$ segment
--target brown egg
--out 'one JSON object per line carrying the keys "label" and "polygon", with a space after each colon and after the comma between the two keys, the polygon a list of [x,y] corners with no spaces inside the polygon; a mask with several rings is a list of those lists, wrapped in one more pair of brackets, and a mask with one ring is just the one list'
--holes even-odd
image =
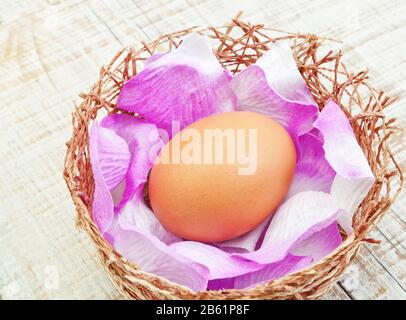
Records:
{"label": "brown egg", "polygon": [[296,161],[295,147],[287,131],[271,118],[252,112],[230,112],[208,117],[193,123],[173,137],[162,150],[151,171],[149,182],[149,193],[152,209],[159,220],[168,230],[185,239],[206,242],[224,241],[239,236],[253,229],[271,214],[284,198],[290,186],[295,169]]}

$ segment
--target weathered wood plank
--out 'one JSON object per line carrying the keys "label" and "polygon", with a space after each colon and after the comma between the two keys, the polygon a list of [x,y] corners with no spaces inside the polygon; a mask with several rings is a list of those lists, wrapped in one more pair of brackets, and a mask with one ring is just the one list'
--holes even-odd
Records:
{"label": "weathered wood plank", "polygon": [[324,300],[350,300],[353,298],[348,294],[347,294],[343,288],[342,288],[338,283],[333,285],[329,292],[328,292],[321,298]]}
{"label": "weathered wood plank", "polygon": [[353,299],[406,299],[406,294],[404,290],[400,285],[387,271],[385,267],[381,265],[366,247],[362,246],[358,255],[353,264],[349,267],[342,280],[338,282]]}

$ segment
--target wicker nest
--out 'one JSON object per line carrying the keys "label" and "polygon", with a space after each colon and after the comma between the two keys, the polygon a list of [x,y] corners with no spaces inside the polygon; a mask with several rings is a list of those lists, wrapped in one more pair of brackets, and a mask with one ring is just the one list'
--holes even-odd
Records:
{"label": "wicker nest", "polygon": [[[161,36],[150,44],[142,43],[139,49],[127,48],[118,52],[110,63],[101,69],[99,78],[88,92],[80,95],[83,100],[73,114],[73,132],[71,140],[67,144],[67,151],[64,166],[64,177],[77,210],[77,227],[88,232],[97,248],[102,263],[115,284],[130,299],[319,299],[340,276],[356,255],[361,242],[378,242],[372,239],[367,238],[367,234],[387,210],[400,190],[403,183],[402,173],[388,145],[388,140],[398,129],[394,126],[395,118],[388,119],[384,114],[385,108],[395,101],[369,85],[367,72],[350,73],[341,61],[342,53],[328,50],[322,43],[335,44],[331,40],[320,38],[311,34],[293,34],[270,29],[262,25],[253,25],[234,19],[229,26],[205,29],[193,28]],[[193,31],[203,32],[217,42],[215,52],[222,65],[234,74],[253,63],[267,50],[270,43],[279,39],[291,39],[292,48],[300,71],[320,109],[331,98],[341,106],[350,121],[360,145],[363,150],[376,177],[376,181],[366,198],[355,213],[353,220],[354,234],[347,236],[343,234],[345,239],[339,248],[319,262],[304,270],[267,283],[259,285],[252,289],[194,292],[187,288],[155,275],[145,272],[122,256],[105,240],[92,219],[91,210],[94,188],[94,181],[89,156],[89,142],[88,129],[93,120],[101,114],[123,112],[116,108],[116,99],[124,82],[134,76],[143,65],[143,61],[157,51],[167,51],[179,45],[181,38]]]}

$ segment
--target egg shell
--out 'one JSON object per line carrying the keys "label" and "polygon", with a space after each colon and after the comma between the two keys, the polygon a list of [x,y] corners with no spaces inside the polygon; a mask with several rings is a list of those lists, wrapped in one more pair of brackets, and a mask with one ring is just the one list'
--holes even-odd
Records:
{"label": "egg shell", "polygon": [[[253,112],[240,112],[224,113],[207,117],[192,124],[177,134],[165,145],[151,171],[148,185],[148,189],[151,206],[157,218],[168,230],[185,239],[206,242],[224,241],[241,235],[253,229],[271,214],[284,198],[287,193],[294,174],[296,163],[296,153],[294,144],[288,132],[279,124],[270,118]],[[216,141],[205,136],[208,131],[218,138],[222,137],[224,143],[216,145]],[[227,142],[233,140],[223,133],[234,133],[234,149]],[[234,150],[234,163],[232,154],[229,150]]]}

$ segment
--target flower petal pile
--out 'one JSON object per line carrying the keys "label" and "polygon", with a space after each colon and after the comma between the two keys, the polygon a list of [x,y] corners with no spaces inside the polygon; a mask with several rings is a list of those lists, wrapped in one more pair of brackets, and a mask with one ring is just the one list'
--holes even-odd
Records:
{"label": "flower petal pile", "polygon": [[[319,261],[339,246],[342,240],[338,228],[338,223],[350,233],[352,216],[374,182],[373,174],[345,115],[337,104],[330,100],[320,113],[298,69],[287,41],[278,41],[254,64],[232,77],[220,64],[205,37],[195,34],[185,37],[178,48],[168,53],[154,55],[146,63],[142,71],[124,84],[117,101],[117,108],[137,113],[139,117],[122,114],[113,114],[93,123],[90,132],[90,155],[95,184],[92,215],[101,232],[117,251],[147,272],[153,273],[197,291],[210,289],[245,288],[287,275]],[[255,229],[240,237],[220,243],[207,244],[193,241],[186,241],[172,234],[162,226],[144,201],[143,189],[156,156],[173,133],[202,118],[217,113],[240,110],[254,111],[271,117],[285,127],[295,143],[298,156],[295,176],[287,197],[274,214]],[[179,125],[174,131],[173,124],[175,120]]]}

